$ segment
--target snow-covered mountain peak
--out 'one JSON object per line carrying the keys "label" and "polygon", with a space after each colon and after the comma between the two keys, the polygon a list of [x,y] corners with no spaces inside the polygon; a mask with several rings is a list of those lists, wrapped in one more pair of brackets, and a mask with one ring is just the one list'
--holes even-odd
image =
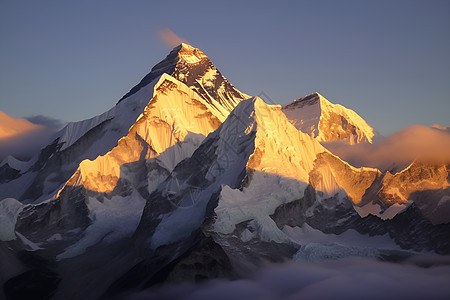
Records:
{"label": "snow-covered mountain peak", "polygon": [[367,142],[372,143],[379,134],[368,123],[352,110],[338,104],[333,104],[320,94],[316,92],[293,101],[283,107],[283,111],[290,120],[293,125],[298,129],[317,138],[321,142],[337,141],[338,140],[347,142],[350,144],[354,144],[362,142]]}
{"label": "snow-covered mountain peak", "polygon": [[230,115],[224,123],[222,131],[228,137],[226,141],[227,146],[234,144],[234,137],[238,138],[241,134],[250,135],[255,134],[254,146],[254,151],[251,155],[247,164],[247,169],[269,173],[296,179],[303,182],[308,182],[309,177],[308,174],[313,168],[313,164],[317,154],[326,151],[318,141],[296,129],[289,121],[281,110],[281,106],[277,105],[268,105],[261,99],[257,97],[242,101]]}
{"label": "snow-covered mountain peak", "polygon": [[200,63],[203,59],[208,60],[210,59],[200,50],[185,43],[182,43],[177,47],[173,49],[178,52],[178,58],[184,60],[184,62],[192,64]]}
{"label": "snow-covered mountain peak", "polygon": [[172,51],[182,52],[186,51],[187,52],[195,52],[193,51],[201,52],[198,48],[194,47],[187,43],[182,42],[182,43],[172,49]]}
{"label": "snow-covered mountain peak", "polygon": [[237,90],[217,69],[208,57],[200,50],[185,43],[182,43],[173,49],[166,58],[154,66],[149,74],[146,75],[141,81],[119,100],[119,103],[132,95],[153,81],[164,73],[168,74],[182,82],[195,91],[205,100],[214,106],[219,105],[223,106],[230,112],[242,100],[251,97]]}
{"label": "snow-covered mountain peak", "polygon": [[317,92],[310,94],[297,99],[290,103],[284,106],[284,109],[303,108],[301,107],[317,104],[323,96],[321,95]]}

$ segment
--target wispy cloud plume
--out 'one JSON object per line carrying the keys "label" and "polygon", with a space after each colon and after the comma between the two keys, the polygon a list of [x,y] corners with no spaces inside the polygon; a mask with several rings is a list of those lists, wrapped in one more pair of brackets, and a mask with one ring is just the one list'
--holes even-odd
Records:
{"label": "wispy cloud plume", "polygon": [[187,43],[187,41],[181,38],[174,33],[174,32],[167,28],[166,28],[159,31],[159,35],[161,39],[168,47],[172,48],[177,46],[182,43]]}

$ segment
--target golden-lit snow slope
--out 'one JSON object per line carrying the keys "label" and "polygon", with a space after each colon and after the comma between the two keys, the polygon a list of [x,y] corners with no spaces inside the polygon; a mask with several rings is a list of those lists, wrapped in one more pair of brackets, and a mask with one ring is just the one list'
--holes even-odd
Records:
{"label": "golden-lit snow slope", "polygon": [[256,134],[255,143],[255,152],[250,156],[247,168],[268,173],[277,174],[285,177],[294,178],[300,181],[308,183],[309,177],[309,172],[313,169],[314,161],[318,153],[327,151],[319,142],[306,134],[296,129],[288,120],[281,110],[281,106],[275,105],[268,105],[258,97],[255,97],[252,104],[254,107],[254,115],[251,116],[253,119],[247,130],[248,131],[255,127]]}
{"label": "golden-lit snow slope", "polygon": [[99,192],[112,192],[120,176],[120,167],[124,164],[137,161],[141,159],[149,159],[157,156],[178,142],[182,142],[189,133],[201,134],[205,136],[216,129],[225,119],[227,115],[227,110],[219,106],[212,107],[190,88],[167,74],[163,74],[154,88],[154,95],[149,104],[125,137],[119,140],[118,145],[105,155],[97,157],[94,161],[86,160],[82,161],[78,169],[69,181],[69,185],[82,185],[87,189]]}
{"label": "golden-lit snow slope", "polygon": [[372,143],[378,134],[368,123],[352,110],[338,104],[333,104],[317,92],[312,94],[298,99],[284,106],[283,111],[295,127],[300,130],[317,138],[321,142],[338,141],[345,141],[351,144],[366,142]]}

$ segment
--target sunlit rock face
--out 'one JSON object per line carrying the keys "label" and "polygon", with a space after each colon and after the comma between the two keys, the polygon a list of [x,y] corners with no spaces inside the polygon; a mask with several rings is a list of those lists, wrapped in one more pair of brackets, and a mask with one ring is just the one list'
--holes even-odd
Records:
{"label": "sunlit rock face", "polygon": [[200,97],[213,106],[218,104],[227,109],[229,113],[241,100],[251,97],[237,90],[217,69],[211,61],[202,51],[187,44],[184,43],[174,48],[170,54],[162,61],[153,67],[150,73],[143,78],[141,82],[130,90],[119,102],[135,93],[162,74],[166,73],[190,87],[200,95]]}
{"label": "sunlit rock face", "polygon": [[382,181],[382,188],[379,193],[380,196],[386,204],[402,203],[406,203],[411,193],[426,190],[433,190],[447,187],[448,183],[447,179],[449,172],[446,165],[439,166],[435,165],[429,165],[416,161],[402,171],[393,175],[388,171]]}
{"label": "sunlit rock face", "polygon": [[363,142],[367,142],[372,143],[379,135],[369,124],[353,111],[338,104],[333,104],[317,92],[300,98],[284,106],[283,111],[294,126],[303,132],[315,137],[321,142],[340,141],[344,141],[352,145]]}
{"label": "sunlit rock face", "polygon": [[388,171],[383,179],[378,196],[384,204],[389,205],[400,203],[402,204],[414,201],[423,214],[435,224],[446,223],[450,222],[450,205],[449,201],[450,197],[449,180],[450,176],[449,165],[440,165],[433,163],[428,163],[416,161],[404,170],[393,175]]}
{"label": "sunlit rock face", "polygon": [[449,222],[450,207],[448,202],[449,196],[449,174],[448,165],[440,165],[416,161],[400,172],[393,175],[389,172],[383,173],[376,169],[370,168],[355,168],[329,153],[322,153],[317,158],[314,169],[310,174],[310,183],[322,198],[331,197],[343,189],[353,203],[355,208],[362,217],[372,214],[385,219],[391,219],[414,202],[427,219],[436,224]]}
{"label": "sunlit rock face", "polygon": [[[92,191],[109,193],[113,190],[121,176],[121,166],[130,163],[157,157],[167,149],[178,143],[182,143],[190,132],[204,137],[219,126],[225,118],[228,112],[223,108],[212,107],[187,86],[168,75],[164,73],[155,86],[154,95],[149,104],[125,137],[119,140],[118,145],[105,155],[98,157],[94,160],[85,160],[80,165],[78,173],[81,178],[72,180]],[[188,154],[173,152],[172,161],[165,162],[169,170]]]}
{"label": "sunlit rock face", "polygon": [[420,161],[416,161],[400,172],[393,175],[388,171],[378,178],[366,192],[363,198],[363,203],[357,209],[362,216],[369,214],[373,214],[379,216],[384,219],[390,219],[408,207],[413,203],[425,218],[435,224],[449,223],[450,206],[447,200],[450,196],[449,191],[449,176],[448,165],[442,164],[431,163]]}
{"label": "sunlit rock face", "polygon": [[341,160],[337,157],[329,153],[323,153],[316,159],[314,169],[310,174],[310,183],[314,188],[315,190],[323,192],[328,196],[332,196],[341,190],[343,188],[354,204],[358,205],[362,203],[363,197],[367,190],[374,182],[378,178],[382,176],[381,172],[376,169],[370,168],[355,168]]}

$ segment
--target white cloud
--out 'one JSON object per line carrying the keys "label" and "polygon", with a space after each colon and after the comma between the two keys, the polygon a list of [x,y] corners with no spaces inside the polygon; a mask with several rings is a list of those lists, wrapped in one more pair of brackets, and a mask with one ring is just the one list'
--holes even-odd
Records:
{"label": "white cloud", "polygon": [[338,142],[333,142],[323,143],[324,146],[344,160],[357,167],[365,166],[370,167],[375,167],[383,170],[388,168],[395,164],[400,165],[418,159],[441,163],[443,162],[450,163],[450,132],[420,125],[413,125],[401,130],[382,140],[374,144],[358,144],[353,146]]}

